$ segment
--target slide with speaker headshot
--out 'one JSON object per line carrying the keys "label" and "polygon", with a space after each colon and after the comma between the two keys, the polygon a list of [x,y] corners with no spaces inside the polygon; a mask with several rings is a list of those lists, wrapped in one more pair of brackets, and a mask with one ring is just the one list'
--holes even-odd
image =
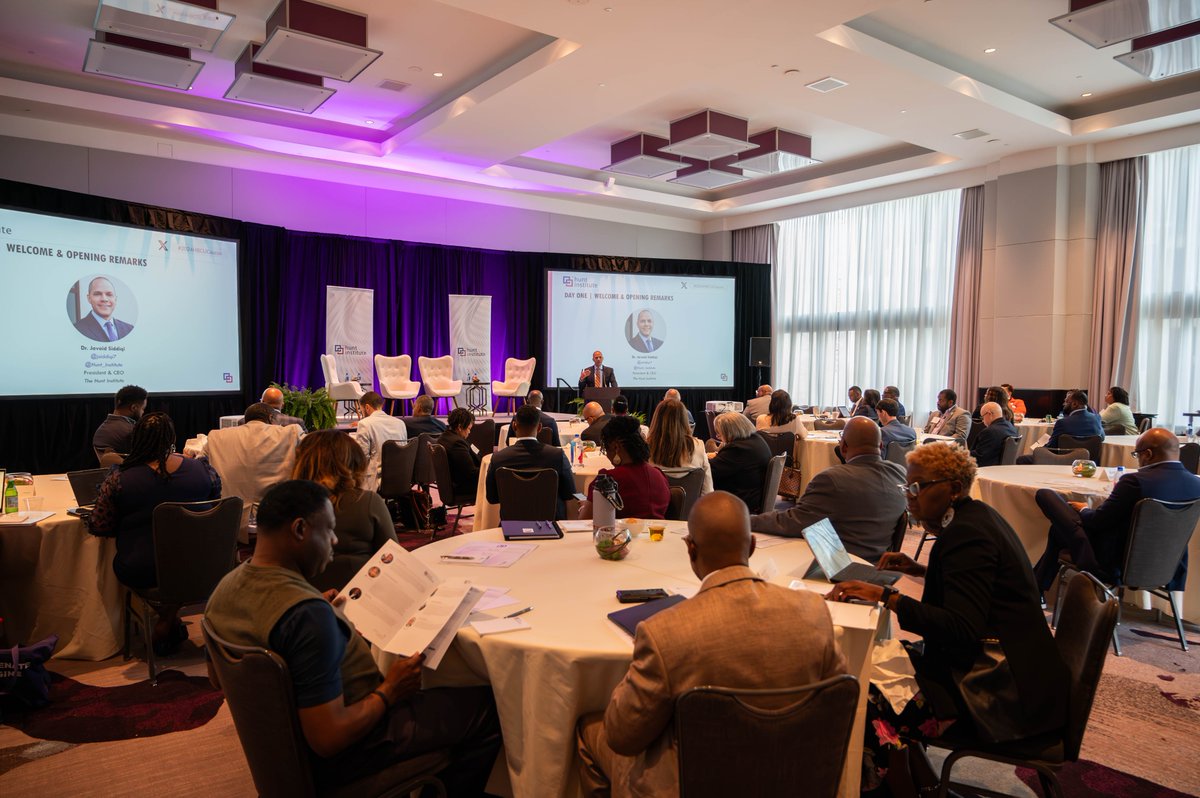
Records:
{"label": "slide with speaker headshot", "polygon": [[240,345],[238,306],[238,247],[235,241],[0,208],[0,246],[3,252],[4,290],[0,294],[0,332],[7,342],[4,397],[110,395],[126,384],[154,385],[156,395],[240,392]]}

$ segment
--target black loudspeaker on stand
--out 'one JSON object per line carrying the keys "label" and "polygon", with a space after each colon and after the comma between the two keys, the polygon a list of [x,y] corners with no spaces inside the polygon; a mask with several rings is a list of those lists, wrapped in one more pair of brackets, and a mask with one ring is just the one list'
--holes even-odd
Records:
{"label": "black loudspeaker on stand", "polygon": [[752,388],[756,390],[759,385],[763,384],[762,372],[763,368],[771,369],[771,337],[750,337],[749,361],[748,365],[756,370],[756,384]]}

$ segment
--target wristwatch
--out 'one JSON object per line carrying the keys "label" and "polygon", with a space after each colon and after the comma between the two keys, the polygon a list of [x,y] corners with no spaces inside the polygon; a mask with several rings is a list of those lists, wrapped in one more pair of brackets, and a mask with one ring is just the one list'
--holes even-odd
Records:
{"label": "wristwatch", "polygon": [[892,597],[899,594],[899,591],[894,587],[885,585],[883,588],[883,594],[881,600],[882,605],[887,609],[889,601]]}

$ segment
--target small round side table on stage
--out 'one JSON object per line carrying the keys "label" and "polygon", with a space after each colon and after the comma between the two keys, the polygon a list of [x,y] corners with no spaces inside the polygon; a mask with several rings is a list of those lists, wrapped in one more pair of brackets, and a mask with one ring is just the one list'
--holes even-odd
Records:
{"label": "small round side table on stage", "polygon": [[467,404],[467,409],[477,416],[484,415],[492,416],[492,412],[488,404],[487,392],[485,388],[485,384],[479,381],[463,382],[466,389],[465,394],[465,400]]}
{"label": "small round side table on stage", "polygon": [[1187,437],[1189,441],[1193,440],[1194,434],[1193,428],[1194,426],[1194,421],[1196,417],[1200,417],[1200,411],[1194,412],[1185,412],[1181,414],[1188,418],[1187,431]]}

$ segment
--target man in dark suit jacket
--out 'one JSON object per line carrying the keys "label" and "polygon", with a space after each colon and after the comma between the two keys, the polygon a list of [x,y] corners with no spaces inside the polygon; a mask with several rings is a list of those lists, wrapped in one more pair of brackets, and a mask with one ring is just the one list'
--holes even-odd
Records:
{"label": "man in dark suit jacket", "polygon": [[439,435],[447,429],[446,424],[433,415],[434,405],[433,399],[427,395],[420,395],[415,401],[413,407],[414,415],[403,419],[410,438],[414,438],[421,434],[428,433]]}
{"label": "man in dark suit jacket", "polygon": [[[542,410],[544,398],[542,393],[536,389],[530,391],[525,400],[525,404],[536,408],[539,413],[541,428],[550,430],[550,444],[557,447],[562,446],[556,420]],[[510,423],[505,444],[511,443],[517,436],[514,426]]]}
{"label": "man in dark suit jacket", "polygon": [[1098,415],[1089,410],[1087,393],[1081,390],[1069,391],[1063,405],[1064,416],[1055,423],[1047,446],[1058,447],[1060,436],[1064,434],[1079,438],[1093,436],[1099,436],[1102,440],[1105,435]]}
{"label": "man in dark suit jacket", "polygon": [[1020,438],[1020,434],[1009,420],[1004,418],[1002,409],[997,402],[988,402],[982,406],[980,412],[984,427],[975,439],[970,452],[979,467],[1000,466],[1005,442],[1008,438]]}
{"label": "man in dark suit jacket", "polygon": [[[1147,498],[1170,502],[1183,502],[1200,499],[1200,478],[1188,472],[1179,459],[1179,441],[1172,432],[1162,428],[1153,428],[1140,435],[1134,447],[1139,469],[1120,478],[1109,497],[1097,508],[1089,509],[1082,502],[1067,502],[1054,490],[1042,489],[1036,493],[1037,504],[1051,522],[1047,549],[1035,567],[1040,589],[1044,591],[1052,584],[1058,570],[1057,558],[1061,549],[1067,549],[1077,567],[1107,579],[1117,576],[1123,561],[1134,507],[1139,500]],[[1171,584],[1172,589],[1183,589],[1187,561],[1186,554]]]}
{"label": "man in dark suit jacket", "polygon": [[599,445],[601,432],[611,419],[611,415],[605,414],[599,403],[595,402],[589,402],[584,407],[582,416],[589,425],[581,434],[581,439],[585,441],[593,441]]}
{"label": "man in dark suit jacket", "polygon": [[593,366],[583,369],[580,374],[578,389],[581,395],[586,387],[618,387],[613,370],[609,367],[603,366],[603,353],[597,349],[592,355]]}
{"label": "man in dark suit jacket", "polygon": [[896,402],[898,410],[897,418],[902,418],[907,415],[904,404],[900,401],[899,390],[896,386],[886,386],[883,391],[882,396],[883,399],[891,399]]}
{"label": "man in dark suit jacket", "polygon": [[93,340],[106,343],[120,340],[133,330],[133,325],[115,318],[113,314],[115,310],[117,297],[113,284],[107,277],[97,276],[90,281],[87,291],[87,299],[93,310],[76,322],[75,327],[80,333]]}
{"label": "man in dark suit jacket", "polygon": [[489,503],[500,504],[496,475],[498,468],[527,469],[551,468],[558,473],[558,506],[556,518],[566,519],[565,500],[573,497],[576,492],[575,480],[569,461],[561,448],[539,442],[536,437],[540,426],[540,418],[537,409],[529,405],[523,405],[517,412],[511,424],[517,434],[511,445],[493,455],[485,479],[486,497]]}
{"label": "man in dark suit jacket", "polygon": [[653,337],[653,316],[649,310],[641,310],[638,315],[636,321],[639,332],[629,339],[630,346],[639,352],[647,353],[657,351],[661,348],[663,340]]}
{"label": "man in dark suit jacket", "polygon": [[897,486],[905,482],[906,469],[879,457],[881,431],[876,423],[864,417],[854,417],[847,422],[839,445],[846,462],[826,469],[815,475],[793,508],[751,516],[751,527],[753,531],[800,538],[804,529],[822,519],[829,518],[846,550],[873,563],[877,562],[889,545],[898,520],[906,508],[906,499]]}

